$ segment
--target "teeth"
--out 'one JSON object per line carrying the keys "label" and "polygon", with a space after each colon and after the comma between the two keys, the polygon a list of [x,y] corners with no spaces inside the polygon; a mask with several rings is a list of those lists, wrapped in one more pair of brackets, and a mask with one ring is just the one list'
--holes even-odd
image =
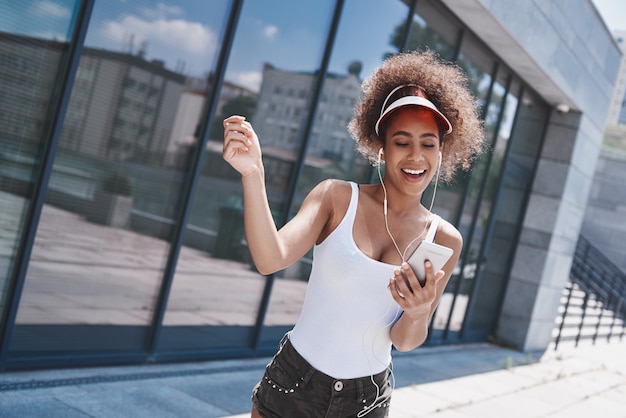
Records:
{"label": "teeth", "polygon": [[423,174],[425,170],[418,170],[406,169],[402,169],[405,173],[414,175],[418,175]]}

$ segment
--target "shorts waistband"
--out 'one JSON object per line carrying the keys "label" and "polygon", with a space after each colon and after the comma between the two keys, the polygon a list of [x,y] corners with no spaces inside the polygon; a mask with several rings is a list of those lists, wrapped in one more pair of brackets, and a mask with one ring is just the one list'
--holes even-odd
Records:
{"label": "shorts waistband", "polygon": [[373,380],[377,385],[381,385],[388,380],[391,367],[379,373],[369,376],[370,375],[357,378],[341,379],[335,378],[316,369],[305,359],[301,356],[292,344],[289,338],[289,333],[281,340],[279,353],[284,356],[289,363],[298,370],[301,375],[307,380],[314,376],[317,381],[325,385],[331,386],[340,391],[345,390],[350,391],[355,390],[361,392],[364,384],[371,385]]}

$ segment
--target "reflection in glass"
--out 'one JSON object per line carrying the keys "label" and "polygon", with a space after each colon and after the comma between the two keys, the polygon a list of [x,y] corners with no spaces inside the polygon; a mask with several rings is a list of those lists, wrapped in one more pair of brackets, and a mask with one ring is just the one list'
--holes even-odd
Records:
{"label": "reflection in glass", "polygon": [[437,52],[441,58],[448,60],[455,60],[455,47],[458,41],[458,35],[460,28],[453,23],[453,17],[441,7],[438,3],[418,1],[409,34],[406,51],[430,49]]}
{"label": "reflection in glass", "polygon": [[[413,18],[407,46],[408,50],[427,49],[437,51],[441,58],[454,61],[468,76],[469,86],[476,98],[478,107],[483,108],[487,102],[490,89],[495,58],[485,52],[481,43],[470,35],[466,36],[459,54],[455,56],[460,28],[454,23],[455,19],[438,5],[430,2],[418,2]],[[474,214],[480,199],[488,162],[484,155],[474,166],[471,173],[460,171],[451,183],[438,185],[433,211],[456,225],[466,241],[464,245],[464,252],[474,253],[466,239],[475,232]],[[441,339],[442,331],[445,339],[449,330],[458,331],[462,324],[467,303],[470,280],[464,280],[460,270],[465,271],[463,254],[446,288],[432,322],[430,335],[430,339]],[[423,202],[431,202],[433,190],[433,185],[424,193]],[[471,274],[471,267],[476,262],[468,264],[467,272]]]}
{"label": "reflection in glass", "polygon": [[503,139],[502,146],[494,150],[494,171],[491,183],[495,193],[498,197],[487,226],[489,239],[483,246],[483,257],[476,275],[476,282],[479,288],[470,302],[473,308],[471,317],[467,318],[464,327],[464,334],[483,339],[487,337],[486,332],[493,330],[497,320],[511,262],[519,237],[518,227],[525,214],[527,200],[531,189],[534,164],[540,151],[542,136],[549,113],[548,106],[538,97],[528,91],[518,94],[520,88],[514,84],[510,94],[506,95],[505,114],[499,135]]}
{"label": "reflection in glass", "polygon": [[[464,257],[461,274],[458,279],[466,286],[461,286],[457,295],[457,301],[462,302],[456,304],[451,317],[465,318],[468,301],[475,283],[473,282],[484,262],[481,258],[484,243],[488,230],[489,222],[492,215],[493,205],[496,199],[498,181],[501,175],[502,165],[510,136],[510,132],[517,105],[517,97],[511,91],[507,94],[505,89],[498,82],[494,87],[486,123],[490,123],[492,119],[490,112],[497,112],[500,118],[495,126],[490,126],[489,131],[497,130],[497,135],[493,135],[490,139],[490,147],[489,166],[485,167],[484,156],[475,164],[482,174],[482,189],[470,241],[465,244],[467,253]],[[450,327],[450,331],[460,331],[460,323]]]}
{"label": "reflection in glass", "polygon": [[[408,10],[402,2],[389,2],[385,4],[372,0],[365,1],[349,0],[344,3],[327,73],[324,78],[319,101],[316,105],[315,114],[306,152],[305,164],[298,182],[290,215],[295,215],[306,195],[323,179],[334,178],[366,183],[372,175],[369,162],[355,151],[355,144],[346,127],[353,115],[355,105],[361,94],[361,81],[387,56],[399,50],[399,45],[390,40],[389,34],[399,30],[405,23]],[[298,317],[311,267],[312,251],[295,265],[279,273],[281,279],[277,282],[270,299],[262,340],[270,342],[293,325]],[[368,21],[377,21],[375,26],[363,25]],[[276,321],[285,326],[276,327]],[[293,297],[298,305],[291,303]]]}
{"label": "reflection in glass", "polygon": [[[380,62],[389,55],[396,53],[401,49],[401,40],[394,35],[403,31],[408,10],[402,2],[391,2],[383,7],[378,1],[347,1],[344,6],[340,23],[329,65],[329,70],[324,79],[320,102],[317,106],[313,128],[307,153],[308,160],[316,158],[326,163],[315,170],[311,169],[304,173],[299,183],[297,202],[301,202],[314,186],[324,179],[335,178],[360,182],[367,182],[371,175],[371,167],[368,161],[355,150],[355,142],[347,130],[347,126],[353,115],[355,106],[361,95],[361,83]],[[378,23],[375,30],[363,24],[363,20],[376,19]],[[395,34],[390,38],[389,33]]]}
{"label": "reflection in glass", "polygon": [[[163,336],[159,345],[162,349],[199,348],[248,344],[257,319],[266,278],[256,272],[252,265],[243,234],[242,195],[240,175],[222,160],[223,119],[233,114],[243,115],[251,122],[261,142],[268,196],[274,218],[278,225],[283,221],[289,187],[303,139],[303,127],[309,112],[312,91],[317,75],[334,6],[328,2],[295,3],[287,0],[274,0],[261,2],[244,2],[222,89],[209,137],[205,162],[192,205],[190,221],[186,231],[185,245],[200,244],[212,257],[213,268],[191,271],[185,259],[179,259],[164,322]],[[301,281],[280,281],[273,286],[273,296],[281,301],[266,317],[266,325],[281,328],[294,323],[300,310],[306,283]],[[307,159],[305,171],[310,167],[316,168],[325,161],[318,159]],[[193,283],[181,279],[188,275],[194,279]]]}
{"label": "reflection in glass", "polygon": [[[188,169],[189,141],[183,133],[195,130],[201,113],[193,100],[198,94],[197,86],[207,86],[225,10],[224,2],[207,5],[184,0],[172,8],[154,0],[118,3],[96,2],[72,92],[34,245],[11,346],[12,351],[100,350],[141,349],[145,347],[170,248],[170,239],[179,211]],[[181,257],[209,269],[206,255],[194,249],[183,248]]]}
{"label": "reflection in glass", "polygon": [[[50,134],[49,116],[57,105],[59,95],[55,88],[69,58],[67,54],[69,38],[72,28],[71,24],[79,1],[66,1],[64,6],[59,6],[54,16],[47,14],[40,2],[29,8],[24,7],[24,2],[1,2],[0,7],[0,307],[0,312],[4,312],[9,281],[13,277],[17,247],[24,231],[25,218],[30,206],[37,173],[40,167],[42,152]],[[0,325],[5,322],[0,317]]]}
{"label": "reflection in glass", "polygon": [[470,174],[463,173],[462,190],[456,189],[460,193],[464,193],[464,203],[458,229],[464,234],[464,246],[457,270],[451,279],[442,298],[449,301],[447,310],[439,308],[435,316],[434,327],[454,332],[460,331],[465,314],[477,267],[480,262],[480,250],[486,231],[492,204],[495,198],[495,188],[501,167],[502,153],[498,157],[497,153],[505,151],[508,134],[501,129],[499,135],[495,135],[498,125],[498,118],[510,116],[506,112],[502,115],[506,90],[501,84],[496,82],[493,87],[485,117],[485,137],[488,144],[488,153],[480,155],[474,164]]}

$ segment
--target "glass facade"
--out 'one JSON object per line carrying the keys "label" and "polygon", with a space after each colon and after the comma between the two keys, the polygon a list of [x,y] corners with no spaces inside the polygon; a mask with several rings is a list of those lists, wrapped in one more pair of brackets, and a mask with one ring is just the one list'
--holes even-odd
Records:
{"label": "glass facade", "polygon": [[128,2],[81,1],[29,2],[0,2],[0,219],[2,225],[0,263],[0,368],[29,367],[251,355],[271,352],[284,332],[292,327],[300,312],[311,262],[310,254],[288,269],[266,277],[256,272],[247,251],[242,222],[242,193],[239,175],[222,160],[222,119],[236,113],[252,121],[261,141],[271,210],[279,227],[290,219],[314,184],[329,177],[368,183],[374,177],[370,165],[357,154],[346,127],[360,94],[360,83],[388,54],[429,47],[466,70],[486,126],[488,151],[475,162],[473,171],[438,189],[433,210],[455,224],[464,235],[464,251],[432,322],[428,345],[483,340],[491,335],[498,315],[532,180],[548,112],[546,104],[439,2],[358,0],[312,2],[219,0],[210,2],[180,1],[172,5],[151,0]]}

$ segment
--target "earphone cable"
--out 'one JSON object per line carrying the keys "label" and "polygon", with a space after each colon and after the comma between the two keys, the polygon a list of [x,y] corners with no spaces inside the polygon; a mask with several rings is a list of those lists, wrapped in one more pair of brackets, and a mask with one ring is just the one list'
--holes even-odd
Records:
{"label": "earphone cable", "polygon": [[[390,230],[388,223],[388,217],[387,194],[386,188],[383,181],[380,168],[380,152],[379,155],[379,161],[377,167],[378,176],[384,193],[383,210],[386,230],[396,250],[401,257],[401,261],[403,264],[406,260],[405,257],[406,253],[413,243],[423,236],[427,229],[429,223],[430,215],[426,222],[423,231],[414,239],[409,243],[403,252],[401,252],[399,247],[396,242]],[[434,202],[435,194],[437,186],[439,171],[439,167],[438,166],[436,177],[434,189],[429,210],[430,214]]]}
{"label": "earphone cable", "polygon": [[[385,311],[378,320],[368,326],[362,336],[362,348],[370,370],[370,380],[376,389],[376,396],[370,405],[365,405],[363,410],[357,413],[357,418],[362,418],[372,411],[373,411],[375,407],[382,404],[391,398],[391,394],[381,397],[381,387],[375,382],[369,357],[366,350],[365,341],[366,336],[373,325],[384,319],[392,306],[394,300],[391,300]],[[385,366],[385,370],[389,370],[389,384],[391,387],[391,392],[395,391],[395,376],[393,372],[393,362],[389,365],[386,364],[377,357],[374,350],[375,336],[371,341],[371,350],[373,358],[375,361]],[[400,307],[396,303],[396,310],[390,321],[384,325],[384,328],[391,327],[400,315]]]}

